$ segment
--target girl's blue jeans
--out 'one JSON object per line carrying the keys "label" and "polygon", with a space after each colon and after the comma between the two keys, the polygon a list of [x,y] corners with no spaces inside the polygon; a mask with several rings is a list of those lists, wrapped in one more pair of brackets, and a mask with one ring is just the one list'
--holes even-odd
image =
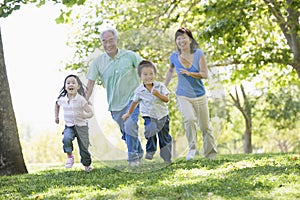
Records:
{"label": "girl's blue jeans", "polygon": [[91,163],[91,155],[88,150],[89,143],[89,139],[88,126],[76,126],[76,125],[71,127],[65,126],[65,128],[63,132],[63,140],[62,138],[63,145],[63,149],[65,153],[71,153],[73,150],[73,141],[75,138],[76,136],[77,140],[79,149],[79,151],[81,158],[81,163],[85,166],[89,166]]}

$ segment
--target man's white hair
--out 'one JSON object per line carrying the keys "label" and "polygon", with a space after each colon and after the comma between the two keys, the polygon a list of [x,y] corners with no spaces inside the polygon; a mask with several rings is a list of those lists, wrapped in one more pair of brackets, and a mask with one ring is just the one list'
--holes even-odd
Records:
{"label": "man's white hair", "polygon": [[115,38],[118,39],[118,31],[114,28],[108,28],[104,30],[100,33],[100,38],[102,42],[103,38],[103,34],[107,32],[112,32]]}

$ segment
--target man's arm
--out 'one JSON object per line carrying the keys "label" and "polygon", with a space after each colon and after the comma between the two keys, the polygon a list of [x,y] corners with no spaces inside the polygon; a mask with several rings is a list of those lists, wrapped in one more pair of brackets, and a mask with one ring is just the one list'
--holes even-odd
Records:
{"label": "man's arm", "polygon": [[86,94],[86,100],[89,101],[89,99],[93,91],[94,85],[95,85],[95,81],[91,80],[88,80]]}

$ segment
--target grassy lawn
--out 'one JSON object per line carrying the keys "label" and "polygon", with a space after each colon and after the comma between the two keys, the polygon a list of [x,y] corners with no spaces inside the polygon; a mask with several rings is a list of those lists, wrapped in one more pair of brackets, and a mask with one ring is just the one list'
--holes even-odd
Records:
{"label": "grassy lawn", "polygon": [[80,164],[76,164],[72,169],[65,169],[63,164],[57,165],[31,165],[27,166],[30,173],[25,175],[5,176],[0,177],[0,199],[51,199],[55,200],[72,199],[161,199],[179,200],[190,199],[244,199],[259,200],[278,199],[287,200],[300,199],[300,154],[262,154],[240,155],[219,155],[216,160],[208,160],[204,158],[196,157],[195,161],[186,161],[182,158],[175,160],[172,165],[167,165],[159,160],[148,161],[144,159],[140,166],[136,167],[129,167],[125,161],[105,161],[92,163],[94,168],[92,172],[88,173],[83,170]]}

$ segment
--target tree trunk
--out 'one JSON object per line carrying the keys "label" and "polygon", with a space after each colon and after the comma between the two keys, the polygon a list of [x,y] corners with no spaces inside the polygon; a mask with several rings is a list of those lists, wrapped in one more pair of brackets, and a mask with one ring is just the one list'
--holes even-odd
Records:
{"label": "tree trunk", "polygon": [[242,93],[243,99],[244,101],[242,106],[242,101],[241,103],[240,98],[236,88],[235,89],[235,97],[233,94],[229,93],[229,94],[238,110],[242,113],[243,117],[244,117],[246,130],[245,129],[245,134],[243,135],[244,145],[244,153],[252,153],[252,112],[251,110],[253,105],[252,104],[249,100],[244,89],[243,85],[241,83],[240,88]]}
{"label": "tree trunk", "polygon": [[11,96],[8,81],[4,59],[3,46],[2,41],[1,30],[1,26],[0,29],[0,88],[0,175],[8,175],[17,174],[28,173],[24,161],[18,133],[16,121],[12,104]]}
{"label": "tree trunk", "polygon": [[252,128],[251,121],[249,121],[246,119],[245,121],[246,125],[246,129],[244,137],[244,153],[252,153]]}

